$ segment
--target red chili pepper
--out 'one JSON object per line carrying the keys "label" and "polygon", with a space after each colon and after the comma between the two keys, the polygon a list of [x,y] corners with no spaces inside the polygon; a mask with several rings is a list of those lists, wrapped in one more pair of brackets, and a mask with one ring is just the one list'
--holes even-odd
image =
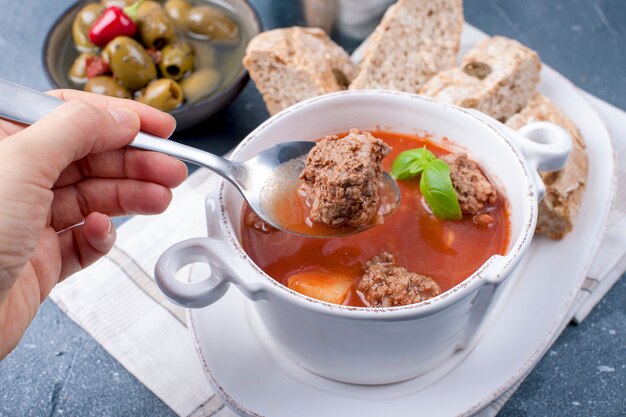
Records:
{"label": "red chili pepper", "polygon": [[92,43],[100,47],[104,47],[109,42],[118,36],[127,36],[131,37],[135,34],[137,27],[133,19],[136,17],[136,10],[143,1],[141,0],[123,9],[113,6],[106,8],[100,16],[92,25],[89,32],[89,38]]}
{"label": "red chili pepper", "polygon": [[102,57],[98,56],[91,56],[86,58],[86,73],[88,80],[96,76],[105,74],[110,72],[110,66]]}
{"label": "red chili pepper", "polygon": [[153,62],[157,65],[161,62],[162,58],[162,53],[161,51],[156,49],[150,48],[151,49],[146,49],[146,53],[149,55]]}

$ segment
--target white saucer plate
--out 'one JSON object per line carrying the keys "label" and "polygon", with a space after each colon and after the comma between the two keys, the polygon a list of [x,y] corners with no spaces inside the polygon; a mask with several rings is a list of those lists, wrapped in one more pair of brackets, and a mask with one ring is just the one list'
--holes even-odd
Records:
{"label": "white saucer plate", "polygon": [[[609,134],[598,115],[570,82],[553,70],[544,66],[538,90],[559,105],[578,126],[586,141],[589,160],[589,175],[586,189],[574,230],[561,241],[553,241],[540,236],[536,237],[501,301],[491,314],[475,347],[470,351],[458,352],[443,365],[430,373],[406,382],[382,386],[358,386],[331,381],[311,373],[285,359],[273,345],[252,309],[248,308],[250,301],[232,286],[223,298],[210,307],[189,311],[188,320],[203,367],[215,390],[233,410],[245,416],[298,417],[357,415],[361,417],[415,415],[442,416],[465,416],[475,414],[495,400],[521,380],[541,358],[568,323],[573,302],[586,276],[602,237],[612,198],[614,186],[614,156]],[[470,28],[464,32],[464,44],[473,44],[480,39],[481,33]]]}

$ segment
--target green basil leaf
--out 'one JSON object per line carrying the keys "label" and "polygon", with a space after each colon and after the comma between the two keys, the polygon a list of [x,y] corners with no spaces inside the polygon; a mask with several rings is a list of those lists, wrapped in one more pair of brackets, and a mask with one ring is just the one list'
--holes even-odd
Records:
{"label": "green basil leaf", "polygon": [[419,175],[430,162],[436,159],[435,155],[424,147],[405,151],[399,154],[394,161],[392,167],[391,176],[397,179],[408,179]]}
{"label": "green basil leaf", "polygon": [[457,196],[450,178],[450,170],[448,165],[443,160],[436,159],[431,161],[423,170],[420,181],[420,190],[434,214],[441,219],[450,220],[462,219],[462,215]]}

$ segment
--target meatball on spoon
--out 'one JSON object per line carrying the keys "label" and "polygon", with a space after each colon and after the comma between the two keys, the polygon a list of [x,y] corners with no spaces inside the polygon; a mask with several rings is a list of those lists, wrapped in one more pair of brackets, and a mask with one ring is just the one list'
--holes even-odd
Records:
{"label": "meatball on spoon", "polygon": [[[263,221],[278,229],[305,236],[320,237],[329,237],[353,234],[370,228],[381,223],[381,218],[390,215],[400,203],[400,190],[392,177],[384,173],[380,182],[380,205],[385,208],[378,217],[370,222],[354,226],[344,225],[337,227],[295,227],[289,222],[283,222],[280,207],[285,207],[284,200],[288,194],[297,193],[297,184],[301,183],[300,176],[305,166],[307,156],[316,143],[308,141],[297,141],[280,143],[261,152],[253,158],[243,162],[231,161],[210,153],[172,141],[162,139],[141,131],[129,146],[142,149],[160,152],[199,166],[207,168],[228,180],[242,195],[251,207]],[[64,102],[62,100],[4,80],[0,80],[0,118],[31,125]]]}

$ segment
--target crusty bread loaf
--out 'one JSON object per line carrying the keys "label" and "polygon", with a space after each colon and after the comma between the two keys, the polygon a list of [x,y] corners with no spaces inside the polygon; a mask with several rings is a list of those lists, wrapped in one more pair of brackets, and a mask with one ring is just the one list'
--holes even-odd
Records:
{"label": "crusty bread loaf", "polygon": [[357,76],[350,85],[350,89],[389,89],[417,93],[422,85],[431,77],[439,72],[453,67],[456,63],[463,23],[463,11],[462,0],[400,0],[388,9],[379,25],[367,41],[362,60],[359,65]]}
{"label": "crusty bread loaf", "polygon": [[497,36],[482,41],[463,57],[461,67],[439,73],[428,81],[419,92],[424,95],[445,102],[481,111],[503,122],[526,106],[533,93],[538,82],[541,64],[537,53],[515,41],[504,37]]}
{"label": "crusty bread loaf", "polygon": [[355,69],[347,53],[339,46],[334,43],[322,29],[314,28],[290,27],[292,28],[277,29],[261,33],[251,40],[247,48],[243,63],[262,95],[270,114],[274,114],[287,107],[306,99],[327,93],[346,89],[350,82],[354,77]]}
{"label": "crusty bread loaf", "polygon": [[510,118],[506,123],[511,128],[518,129],[529,123],[537,121],[546,121],[554,123],[562,127],[569,132],[574,141],[573,151],[567,164],[564,168],[556,172],[540,173],[546,186],[546,194],[539,206],[539,213],[536,231],[553,239],[561,239],[571,230],[582,199],[588,172],[588,161],[585,149],[585,144],[579,130],[571,120],[553,103],[548,99],[537,92],[526,107],[519,113]]}

